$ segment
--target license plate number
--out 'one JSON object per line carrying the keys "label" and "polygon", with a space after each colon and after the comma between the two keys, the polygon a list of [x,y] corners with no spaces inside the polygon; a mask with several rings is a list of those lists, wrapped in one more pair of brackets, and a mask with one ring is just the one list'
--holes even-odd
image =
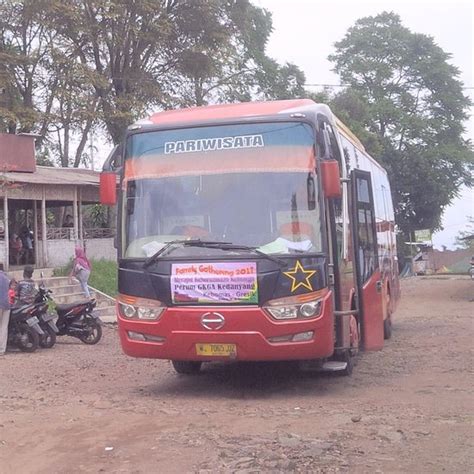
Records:
{"label": "license plate number", "polygon": [[236,355],[237,349],[235,344],[213,344],[198,343],[196,346],[196,354],[206,356],[232,356]]}
{"label": "license plate number", "polygon": [[34,326],[34,325],[39,323],[39,321],[37,317],[31,317],[26,320],[28,321],[26,321],[29,326]]}

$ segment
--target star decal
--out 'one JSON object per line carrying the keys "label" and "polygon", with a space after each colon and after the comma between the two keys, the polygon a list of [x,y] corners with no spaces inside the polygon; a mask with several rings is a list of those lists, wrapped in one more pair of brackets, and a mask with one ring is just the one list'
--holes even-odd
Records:
{"label": "star decal", "polygon": [[292,280],[292,284],[291,291],[292,293],[297,290],[300,286],[305,288],[313,292],[313,288],[309,279],[318,271],[314,270],[305,270],[299,261],[297,261],[295,267],[291,270],[287,272],[283,272],[283,274]]}

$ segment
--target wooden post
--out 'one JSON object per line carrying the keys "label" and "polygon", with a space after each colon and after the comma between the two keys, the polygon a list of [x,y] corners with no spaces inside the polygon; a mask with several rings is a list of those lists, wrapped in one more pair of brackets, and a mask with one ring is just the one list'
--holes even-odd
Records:
{"label": "wooden post", "polygon": [[73,220],[74,226],[73,237],[76,242],[78,239],[78,192],[77,187],[74,187],[74,191],[73,210]]}
{"label": "wooden post", "polygon": [[41,217],[42,239],[42,261],[41,263],[43,267],[47,267],[47,236],[46,213],[46,203],[45,192],[45,188],[43,185],[42,190],[41,213]]}
{"label": "wooden post", "polygon": [[34,256],[35,266],[39,268],[39,251],[38,246],[39,242],[38,235],[38,217],[37,202],[35,199],[33,202],[33,222],[34,244]]}
{"label": "wooden post", "polygon": [[78,212],[79,232],[79,239],[83,245],[84,234],[83,231],[83,220],[82,199],[82,195],[81,188],[79,188],[78,191],[79,196],[78,205]]}
{"label": "wooden post", "polygon": [[4,232],[5,254],[5,263],[4,268],[6,272],[9,267],[9,229],[8,206],[8,199],[7,186],[4,189],[4,200],[3,204],[4,218],[4,228],[5,226]]}

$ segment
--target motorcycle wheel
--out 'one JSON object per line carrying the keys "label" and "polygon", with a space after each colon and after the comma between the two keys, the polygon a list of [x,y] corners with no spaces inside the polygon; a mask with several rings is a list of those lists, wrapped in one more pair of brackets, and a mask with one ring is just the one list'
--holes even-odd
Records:
{"label": "motorcycle wheel", "polygon": [[20,326],[19,333],[16,339],[16,344],[18,348],[22,351],[31,353],[36,351],[38,347],[39,343],[39,336],[36,331],[32,328],[25,324]]}
{"label": "motorcycle wheel", "polygon": [[56,341],[56,333],[49,327],[44,329],[45,334],[39,338],[39,343],[40,347],[45,348],[51,348],[55,345]]}
{"label": "motorcycle wheel", "polygon": [[99,342],[102,336],[102,329],[99,323],[95,321],[87,321],[87,329],[89,329],[89,334],[78,337],[82,342],[89,345],[93,345]]}

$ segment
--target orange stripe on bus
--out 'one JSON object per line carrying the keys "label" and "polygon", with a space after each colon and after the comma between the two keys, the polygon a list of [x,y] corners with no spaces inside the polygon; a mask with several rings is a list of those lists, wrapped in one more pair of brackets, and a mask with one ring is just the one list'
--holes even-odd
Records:
{"label": "orange stripe on bus", "polygon": [[270,147],[266,149],[245,149],[203,153],[198,152],[164,155],[149,155],[145,158],[131,158],[126,161],[124,181],[135,179],[168,177],[190,175],[204,175],[224,173],[255,172],[308,172],[315,169],[315,160],[313,150],[309,147],[296,147]]}

